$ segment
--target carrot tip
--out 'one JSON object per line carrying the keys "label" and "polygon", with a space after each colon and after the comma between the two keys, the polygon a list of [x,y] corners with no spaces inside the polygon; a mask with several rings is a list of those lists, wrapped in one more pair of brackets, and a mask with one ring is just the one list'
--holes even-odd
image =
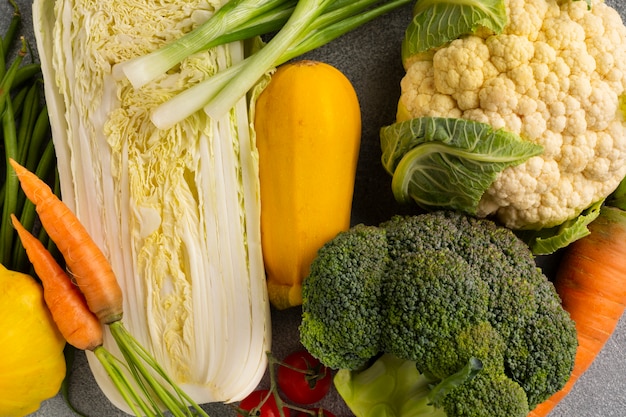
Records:
{"label": "carrot tip", "polygon": [[26,168],[24,167],[12,158],[9,158],[9,162],[18,175],[26,170]]}

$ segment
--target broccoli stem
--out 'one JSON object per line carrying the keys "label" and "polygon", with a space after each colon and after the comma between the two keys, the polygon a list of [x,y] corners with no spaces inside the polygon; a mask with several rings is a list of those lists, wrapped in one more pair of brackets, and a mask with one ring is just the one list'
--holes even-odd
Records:
{"label": "broccoli stem", "polygon": [[425,417],[446,417],[445,411],[432,405],[431,398],[432,386],[440,383],[417,371],[414,362],[400,359],[390,354],[384,354],[368,368],[360,371],[353,371],[341,368],[336,374],[334,381],[336,389],[356,417],[394,417],[406,415]]}

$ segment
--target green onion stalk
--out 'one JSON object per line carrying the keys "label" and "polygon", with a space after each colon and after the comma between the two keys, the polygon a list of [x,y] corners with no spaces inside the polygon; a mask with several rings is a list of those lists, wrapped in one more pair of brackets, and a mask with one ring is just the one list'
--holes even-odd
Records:
{"label": "green onion stalk", "polygon": [[[217,94],[209,97],[204,106],[204,110],[210,117],[218,117],[225,113],[258,82],[260,78],[274,67],[315,49],[393,9],[408,4],[412,0],[394,0],[364,12],[367,7],[376,2],[372,0],[363,0],[347,3],[341,8],[331,10],[304,26],[293,36],[280,37],[281,33],[290,26],[289,21],[262,49],[245,60],[241,70],[237,72],[236,77],[230,78],[224,86],[218,90]],[[266,59],[258,59],[262,56]]]}
{"label": "green onion stalk", "polygon": [[[199,110],[203,109],[209,116],[218,117],[225,113],[257,83],[261,77],[273,68],[294,58],[320,47],[370,21],[395,9],[411,3],[412,0],[390,0],[371,8],[378,0],[337,0],[330,3],[320,1],[317,12],[312,14],[311,1],[300,1],[296,7],[303,7],[307,10],[300,9],[309,19],[305,21],[290,18],[270,41],[256,53],[189,88],[154,109],[150,119],[159,128],[168,128]],[[217,38],[212,41],[211,46],[216,46],[221,39]],[[236,40],[233,35],[230,40]]]}
{"label": "green onion stalk", "polygon": [[266,46],[248,57],[235,78],[228,81],[211,100],[204,109],[207,114],[214,118],[218,118],[229,111],[274,65],[277,60],[286,52],[291,44],[302,36],[313,22],[333,0],[300,0],[294,9],[289,19]]}
{"label": "green onion stalk", "polygon": [[[173,381],[153,357],[127,330],[119,319],[107,325],[124,358],[123,362],[101,345],[95,348],[93,352],[105,370],[118,392],[134,414],[139,417],[164,417],[164,408],[174,417],[209,417],[207,413]],[[130,373],[131,379],[127,378],[126,373]]]}
{"label": "green onion stalk", "polygon": [[[189,56],[200,51],[205,50],[210,42],[228,33],[241,30],[242,25],[248,25],[257,19],[261,19],[265,16],[272,16],[278,11],[283,11],[292,7],[296,0],[229,0],[220,7],[206,22],[184,36],[168,44],[154,52],[144,55],[116,65],[113,70],[115,78],[121,78],[125,77],[130,81],[134,88],[139,88],[167,71]],[[272,26],[271,30],[276,27]]]}

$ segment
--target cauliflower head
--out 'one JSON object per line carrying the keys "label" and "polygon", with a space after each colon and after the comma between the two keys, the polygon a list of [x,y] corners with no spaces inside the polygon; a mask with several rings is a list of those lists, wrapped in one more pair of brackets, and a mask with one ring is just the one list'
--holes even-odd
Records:
{"label": "cauliflower head", "polygon": [[505,0],[508,22],[501,34],[479,33],[459,38],[432,53],[405,60],[406,74],[401,82],[401,95],[398,108],[398,121],[421,117],[456,117],[489,124],[517,134],[523,139],[543,146],[544,152],[520,164],[503,170],[482,197],[478,209],[478,216],[496,215],[506,226],[515,229],[538,229],[555,226],[575,217],[594,203],[609,195],[626,175],[626,124],[621,107],[626,87],[626,29],[617,11],[599,0],[592,1],[590,9],[584,1],[532,0]]}

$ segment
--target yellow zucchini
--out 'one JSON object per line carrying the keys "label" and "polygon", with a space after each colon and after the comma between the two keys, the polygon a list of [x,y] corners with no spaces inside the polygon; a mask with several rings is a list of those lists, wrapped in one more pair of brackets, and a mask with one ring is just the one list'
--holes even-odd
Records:
{"label": "yellow zucchini", "polygon": [[335,67],[321,62],[305,60],[283,65],[276,70],[266,88],[260,95],[256,104],[255,127],[258,147],[261,202],[261,227],[262,245],[270,301],[275,308],[282,309],[302,304],[301,285],[319,248],[338,233],[349,228],[356,169],[361,138],[361,112],[356,92],[347,77]]}

